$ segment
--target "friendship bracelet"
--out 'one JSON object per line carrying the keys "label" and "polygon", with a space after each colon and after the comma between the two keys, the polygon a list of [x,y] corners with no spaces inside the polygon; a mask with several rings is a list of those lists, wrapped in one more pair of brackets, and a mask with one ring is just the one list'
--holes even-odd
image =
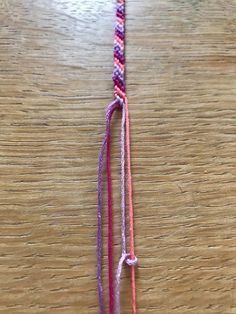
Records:
{"label": "friendship bracelet", "polygon": [[[98,207],[97,216],[98,222],[97,245],[97,273],[98,285],[99,307],[99,314],[105,314],[105,307],[102,274],[102,183],[103,166],[105,150],[106,150],[107,189],[108,195],[108,269],[109,291],[109,314],[120,314],[120,289],[121,275],[123,264],[126,263],[131,269],[132,308],[132,314],[136,314],[136,299],[135,276],[135,266],[138,262],[134,252],[134,237],[133,214],[132,183],[131,164],[130,141],[130,137],[129,114],[125,83],[125,0],[117,0],[116,9],[116,22],[114,38],[114,66],[112,78],[114,83],[114,92],[115,100],[109,104],[106,110],[106,130],[99,156],[98,173]],[[111,122],[113,114],[117,109],[122,109],[121,134],[120,144],[121,154],[121,255],[116,272],[115,291],[113,285],[113,249],[112,204],[112,184],[110,164],[110,144],[111,140],[110,131]],[[125,211],[126,203],[125,199],[126,183],[125,156],[127,163],[127,179],[128,197],[129,219],[130,253],[126,252],[126,232]]]}

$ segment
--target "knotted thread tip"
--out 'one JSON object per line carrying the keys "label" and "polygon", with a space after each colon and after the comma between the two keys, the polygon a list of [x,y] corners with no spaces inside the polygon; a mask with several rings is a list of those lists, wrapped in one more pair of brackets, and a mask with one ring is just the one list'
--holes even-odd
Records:
{"label": "knotted thread tip", "polygon": [[130,255],[128,255],[125,261],[127,265],[133,267],[131,266],[136,266],[138,262],[138,260],[136,256],[133,257],[135,258],[131,258]]}

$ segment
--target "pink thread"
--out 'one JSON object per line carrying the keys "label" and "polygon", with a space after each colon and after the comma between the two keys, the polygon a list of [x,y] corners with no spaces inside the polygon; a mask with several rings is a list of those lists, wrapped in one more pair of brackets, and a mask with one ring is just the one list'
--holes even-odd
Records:
{"label": "pink thread", "polygon": [[110,164],[111,164],[110,158],[111,154],[110,149],[111,139],[110,132],[107,137],[107,161],[106,165],[107,173],[107,180],[108,202],[108,269],[109,291],[109,313],[112,314],[114,313],[114,298],[113,277],[113,219],[112,214],[113,216],[112,195],[112,183],[111,172],[111,168]]}

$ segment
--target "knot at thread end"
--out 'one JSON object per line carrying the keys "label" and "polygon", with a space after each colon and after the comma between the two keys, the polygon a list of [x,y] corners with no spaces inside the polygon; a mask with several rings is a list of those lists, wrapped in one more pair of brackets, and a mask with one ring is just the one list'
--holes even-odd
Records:
{"label": "knot at thread end", "polygon": [[127,256],[125,260],[125,261],[127,265],[133,267],[131,266],[136,266],[138,262],[138,260],[136,256],[133,257],[135,258],[131,258],[130,254],[127,254]]}

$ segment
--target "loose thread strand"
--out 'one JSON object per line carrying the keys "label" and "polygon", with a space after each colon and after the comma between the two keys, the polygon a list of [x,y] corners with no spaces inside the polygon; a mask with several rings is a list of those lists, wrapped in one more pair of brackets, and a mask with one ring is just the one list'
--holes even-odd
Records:
{"label": "loose thread strand", "polygon": [[106,161],[107,177],[107,181],[108,203],[108,269],[109,291],[109,304],[110,314],[114,314],[114,297],[113,278],[113,219],[112,192],[112,188],[111,167],[111,163],[110,159],[111,151],[110,147],[111,143],[111,139],[110,132],[107,136],[107,156]]}
{"label": "loose thread strand", "polygon": [[110,127],[111,119],[113,114],[116,109],[120,108],[120,102],[116,99],[110,104],[109,104],[106,110],[106,129],[99,156],[98,167],[98,188],[97,186],[98,194],[97,220],[98,229],[97,234],[97,274],[98,286],[99,308],[99,314],[105,314],[104,295],[102,275],[102,244],[103,240],[102,233],[102,197],[103,187],[102,189],[103,181],[103,171],[104,155],[107,143],[107,140],[110,134]]}
{"label": "loose thread strand", "polygon": [[[127,163],[127,173],[128,189],[129,211],[129,221],[130,229],[129,227],[130,235],[130,256],[131,260],[135,260],[136,259],[134,251],[134,235],[133,214],[133,207],[132,186],[132,181],[131,166],[131,162],[130,141],[130,133],[129,118],[128,103],[127,98],[125,102],[126,114],[126,141]],[[132,314],[136,314],[136,298],[135,277],[135,265],[131,265],[131,277],[132,299]]]}
{"label": "loose thread strand", "polygon": [[125,210],[126,203],[125,194],[125,108],[123,105],[122,112],[121,132],[120,136],[121,156],[121,257],[119,261],[118,266],[116,273],[115,292],[115,314],[120,314],[120,281],[123,264],[126,258],[126,231]]}
{"label": "loose thread strand", "polygon": [[130,141],[130,137],[129,114],[125,83],[125,0],[117,0],[116,13],[116,22],[114,44],[114,67],[113,76],[115,96],[120,100],[124,107],[125,119],[125,141],[127,157],[127,178],[128,192],[129,222],[130,244],[130,254],[126,254],[125,231],[125,208],[121,207],[121,223],[122,227],[121,234],[121,255],[116,274],[116,283],[115,302],[116,306],[115,313],[120,314],[120,278],[123,265],[125,261],[131,268],[131,278],[132,300],[132,313],[136,314],[136,300],[135,277],[135,266],[137,262],[134,251],[134,237],[133,214],[132,184],[131,164]]}

